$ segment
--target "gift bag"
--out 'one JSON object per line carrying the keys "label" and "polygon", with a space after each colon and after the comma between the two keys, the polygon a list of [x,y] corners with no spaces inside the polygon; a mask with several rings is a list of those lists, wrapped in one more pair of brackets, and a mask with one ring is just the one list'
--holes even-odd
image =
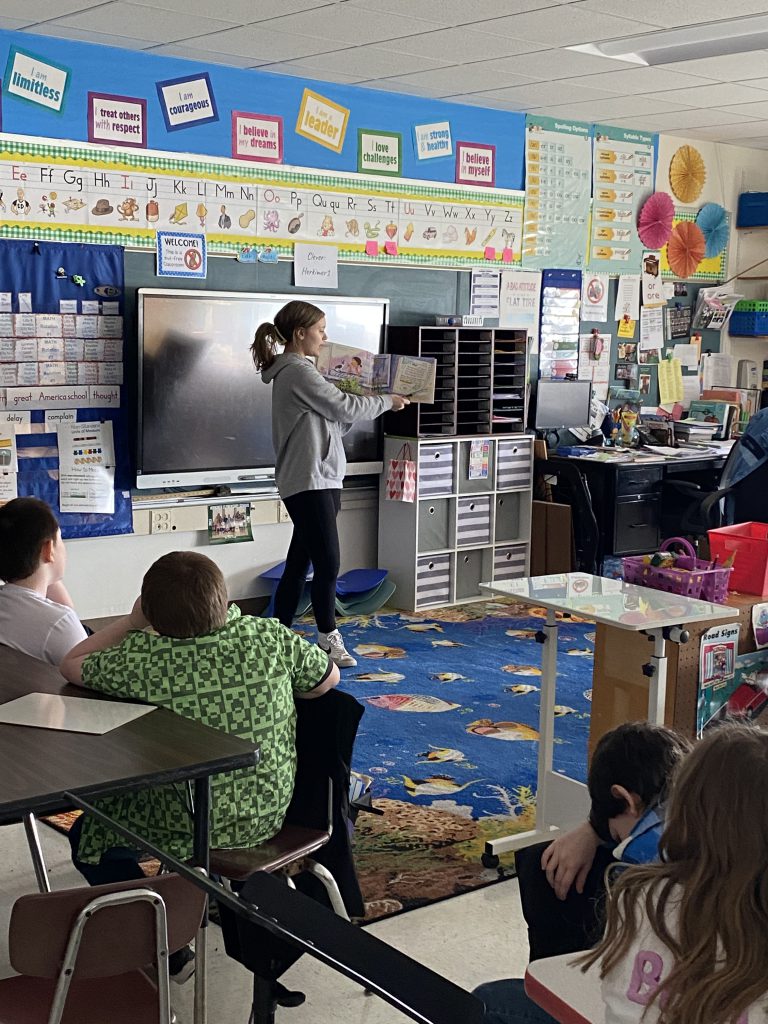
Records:
{"label": "gift bag", "polygon": [[405,443],[398,452],[395,458],[389,460],[385,483],[385,497],[389,500],[414,503],[416,492],[416,465],[412,458],[412,454],[409,444]]}

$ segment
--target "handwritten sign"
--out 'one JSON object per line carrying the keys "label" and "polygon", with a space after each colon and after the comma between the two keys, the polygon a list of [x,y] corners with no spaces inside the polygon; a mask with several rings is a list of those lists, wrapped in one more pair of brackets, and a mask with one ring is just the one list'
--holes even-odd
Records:
{"label": "handwritten sign", "polygon": [[296,286],[304,286],[318,288],[338,288],[338,251],[334,246],[297,243],[294,250],[294,282]]}

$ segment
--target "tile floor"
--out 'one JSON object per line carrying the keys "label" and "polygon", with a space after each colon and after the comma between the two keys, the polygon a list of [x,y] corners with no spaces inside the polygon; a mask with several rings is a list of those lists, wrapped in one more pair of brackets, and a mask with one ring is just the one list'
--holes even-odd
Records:
{"label": "tile floor", "polygon": [[[481,982],[499,977],[522,976],[527,960],[527,944],[515,879],[371,925],[370,932],[469,990]],[[408,1018],[376,997],[366,997],[359,987],[306,956],[282,978],[288,986],[306,991],[308,1001],[300,1008],[278,1010],[277,1020],[285,1024],[396,1024]],[[219,928],[211,926],[209,940],[209,1024],[247,1024],[250,1010],[250,973],[224,955]],[[21,825],[0,827],[0,860],[4,868],[0,881],[0,978],[12,974],[7,955],[7,927],[11,906],[17,897],[36,888]],[[46,860],[54,889],[84,883],[71,864],[67,840],[42,825],[40,831]],[[172,997],[179,1024],[192,1024],[192,981],[181,987],[172,985]]]}

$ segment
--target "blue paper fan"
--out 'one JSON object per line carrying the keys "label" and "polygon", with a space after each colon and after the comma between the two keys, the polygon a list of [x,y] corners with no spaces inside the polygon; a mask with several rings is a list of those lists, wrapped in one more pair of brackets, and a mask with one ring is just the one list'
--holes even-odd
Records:
{"label": "blue paper fan", "polygon": [[716,203],[707,203],[697,212],[696,223],[704,235],[706,243],[705,258],[710,258],[716,256],[724,249],[728,239],[729,230],[726,212],[722,206]]}

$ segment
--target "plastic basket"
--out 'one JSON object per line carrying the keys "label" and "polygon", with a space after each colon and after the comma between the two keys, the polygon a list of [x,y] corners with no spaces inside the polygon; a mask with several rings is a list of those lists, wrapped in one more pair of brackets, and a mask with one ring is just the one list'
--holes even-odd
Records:
{"label": "plastic basket", "polygon": [[768,334],[768,311],[757,311],[735,310],[732,314],[728,326],[730,335],[737,335],[758,336]]}
{"label": "plastic basket", "polygon": [[768,524],[757,522],[748,522],[737,525],[715,529],[708,531],[712,557],[723,563],[733,555],[733,568],[730,583],[731,589],[744,593],[764,596],[768,595]]}
{"label": "plastic basket", "polygon": [[731,569],[713,565],[710,561],[697,558],[695,550],[685,538],[675,537],[665,540],[659,551],[667,551],[674,545],[679,545],[686,553],[677,557],[675,566],[666,568],[653,566],[644,561],[644,556],[632,556],[624,558],[622,564],[623,581],[678,595],[699,598],[716,603],[724,602],[728,594]]}

